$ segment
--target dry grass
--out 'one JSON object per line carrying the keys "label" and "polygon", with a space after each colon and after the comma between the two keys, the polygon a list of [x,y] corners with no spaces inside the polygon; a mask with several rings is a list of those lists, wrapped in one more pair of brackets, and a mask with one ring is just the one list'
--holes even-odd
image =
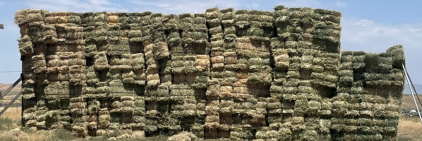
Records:
{"label": "dry grass", "polygon": [[418,135],[422,136],[422,125],[418,117],[409,117],[401,116],[400,119],[398,129],[398,135]]}
{"label": "dry grass", "polygon": [[[22,112],[20,107],[9,107],[5,113],[0,117],[3,118],[7,118],[13,120],[20,121],[21,117],[21,112]],[[3,107],[0,107],[0,111],[3,110]]]}
{"label": "dry grass", "polygon": [[[405,109],[416,109],[413,99],[414,98],[410,95],[403,95],[402,102],[402,108]],[[421,98],[422,98],[422,96],[418,96]]]}

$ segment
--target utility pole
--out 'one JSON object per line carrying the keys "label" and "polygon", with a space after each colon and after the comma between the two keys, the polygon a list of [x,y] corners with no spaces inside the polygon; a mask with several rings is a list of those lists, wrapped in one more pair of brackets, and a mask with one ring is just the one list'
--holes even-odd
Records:
{"label": "utility pole", "polygon": [[4,29],[4,25],[0,23],[0,29]]}

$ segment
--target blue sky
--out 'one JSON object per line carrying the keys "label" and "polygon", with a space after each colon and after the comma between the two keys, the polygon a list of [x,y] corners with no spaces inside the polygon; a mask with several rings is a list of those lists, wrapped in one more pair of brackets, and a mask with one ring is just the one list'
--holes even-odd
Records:
{"label": "blue sky", "polygon": [[72,11],[77,12],[98,11],[121,12],[139,12],[148,11],[159,12],[167,14],[172,14],[203,12],[208,8],[216,7],[223,8],[232,7],[236,9],[253,9],[269,11],[273,11],[273,7],[277,5],[284,5],[290,7],[306,7],[330,9],[339,11],[343,13],[341,24],[343,29],[341,37],[342,49],[347,50],[363,50],[369,52],[383,52],[393,45],[403,45],[405,49],[406,61],[408,69],[414,83],[422,84],[422,75],[418,75],[418,70],[422,70],[422,66],[419,62],[422,58],[422,19],[420,5],[422,5],[422,1],[418,0],[408,0],[405,2],[397,0],[370,1],[364,0],[285,0],[281,1],[265,0],[182,0],[175,1],[173,0],[157,0],[153,1],[139,0],[14,0],[12,1],[0,0],[0,23],[5,24],[5,30],[0,30],[0,83],[11,83],[19,77],[19,73],[1,73],[3,71],[17,71],[21,70],[21,65],[17,40],[20,36],[19,29],[14,23],[14,17],[15,12],[21,9],[34,8],[48,10],[52,12],[59,11]]}

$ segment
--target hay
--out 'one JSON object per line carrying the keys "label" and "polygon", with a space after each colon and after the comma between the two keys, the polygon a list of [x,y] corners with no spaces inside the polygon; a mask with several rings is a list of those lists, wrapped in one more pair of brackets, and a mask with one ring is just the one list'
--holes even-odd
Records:
{"label": "hay", "polygon": [[[399,117],[399,103],[391,102],[381,96],[371,96],[363,95],[372,91],[366,87],[402,86],[404,78],[400,69],[404,56],[402,46],[395,46],[380,54],[367,54],[363,52],[341,51],[341,53],[323,53],[318,51],[338,46],[341,28],[339,24],[340,14],[334,11],[305,8],[287,8],[283,6],[276,6],[273,12],[250,10],[240,10],[211,8],[206,10],[205,14],[195,14],[165,15],[151,12],[137,13],[69,13],[65,12],[49,13],[38,10],[16,12],[15,19],[20,25],[23,37],[18,40],[20,53],[24,56],[23,62],[31,65],[24,65],[24,100],[35,96],[39,99],[48,98],[51,103],[70,96],[83,94],[83,97],[71,98],[68,106],[72,109],[61,113],[61,120],[70,126],[71,117],[66,114],[90,114],[90,116],[73,119],[75,133],[83,136],[88,135],[85,131],[98,128],[97,135],[122,136],[139,132],[140,137],[146,136],[144,131],[168,131],[172,135],[182,130],[191,130],[200,137],[230,137],[234,140],[243,139],[275,140],[282,138],[288,140],[293,138],[309,140],[343,139],[348,140],[383,140],[382,135],[397,131],[396,123],[391,123]],[[27,125],[33,124],[41,128],[58,128],[58,125],[41,121],[46,119],[45,103],[40,103],[37,109],[25,111],[23,118],[29,120],[37,118],[32,113],[37,112],[40,121],[27,121]],[[181,125],[176,120],[187,116],[194,117],[195,124]],[[101,98],[101,104],[86,104],[93,98]],[[369,121],[357,122],[361,118],[371,119],[373,126],[362,125]],[[369,134],[353,136],[350,132],[369,132]],[[328,91],[336,93],[333,98],[325,98]],[[59,44],[49,47],[38,44],[41,40],[45,44]],[[83,87],[69,89],[70,84],[77,84]],[[122,118],[109,116],[111,112],[115,115],[124,113]],[[198,52],[204,46],[207,55]],[[346,134],[330,134],[330,130]],[[253,85],[267,85],[258,89]],[[47,96],[38,95],[39,90]],[[319,89],[320,86],[333,89]],[[114,99],[109,102],[107,95]],[[54,118],[54,112],[48,112]],[[278,37],[273,37],[275,30]],[[161,120],[166,122],[158,125]],[[138,96],[134,98],[125,95]],[[310,79],[305,81],[299,79]]]}

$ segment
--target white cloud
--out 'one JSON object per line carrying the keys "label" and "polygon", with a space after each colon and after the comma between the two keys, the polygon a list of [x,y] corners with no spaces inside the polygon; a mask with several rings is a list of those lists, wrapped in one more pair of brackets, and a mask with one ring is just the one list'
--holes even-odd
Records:
{"label": "white cloud", "polygon": [[285,1],[278,3],[281,5],[283,5],[289,7],[306,7],[321,8],[326,7],[318,1],[316,0],[291,0],[289,1]]}
{"label": "white cloud", "polygon": [[115,3],[113,3],[107,0],[54,0],[26,0],[25,3],[27,5],[31,8],[46,9],[44,10],[55,11],[63,11],[84,12],[90,11],[94,12],[99,11],[120,12],[124,12],[129,11],[121,7],[121,6]]}
{"label": "white cloud", "polygon": [[383,51],[376,47],[384,48],[387,46],[391,46],[395,44],[402,44],[407,45],[409,49],[415,47],[419,44],[422,44],[422,40],[420,40],[422,37],[422,25],[414,24],[390,25],[385,24],[377,23],[371,20],[366,19],[348,18],[342,18],[342,39],[345,43],[342,45],[355,45],[359,46],[368,45],[368,44],[373,46],[370,48],[364,47],[372,51]]}
{"label": "white cloud", "polygon": [[250,4],[245,7],[255,9],[259,7],[261,5],[258,3],[254,2]]}
{"label": "white cloud", "polygon": [[315,8],[330,9],[334,10],[338,8],[339,7],[347,7],[347,4],[343,2],[339,1],[333,2],[321,2],[318,0],[286,0],[277,4],[282,5],[289,7],[308,7]]}
{"label": "white cloud", "polygon": [[142,6],[138,9],[142,9],[144,11],[148,11],[161,12],[166,14],[170,14],[170,13],[174,14],[189,13],[201,12],[205,12],[206,9],[214,7],[222,8],[226,8],[231,7],[236,8],[240,5],[240,0],[236,0],[228,1],[224,0],[202,1],[179,0],[178,1],[170,0],[158,0],[154,1],[138,0],[129,0],[130,3],[139,5]]}
{"label": "white cloud", "polygon": [[336,4],[337,7],[347,7],[347,4],[341,1],[337,1]]}
{"label": "white cloud", "polygon": [[0,6],[4,5],[4,2],[0,2]]}

